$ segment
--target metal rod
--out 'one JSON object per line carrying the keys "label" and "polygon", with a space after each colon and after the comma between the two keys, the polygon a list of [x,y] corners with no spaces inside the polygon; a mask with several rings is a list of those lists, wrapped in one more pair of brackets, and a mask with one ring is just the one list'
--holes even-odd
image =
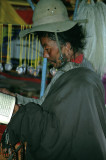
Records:
{"label": "metal rod", "polygon": [[76,0],[76,1],[74,12],[73,19],[74,21],[77,14],[77,12],[79,1],[80,0]]}
{"label": "metal rod", "polygon": [[30,5],[33,11],[34,11],[35,7],[32,1],[31,0],[27,0],[27,1]]}

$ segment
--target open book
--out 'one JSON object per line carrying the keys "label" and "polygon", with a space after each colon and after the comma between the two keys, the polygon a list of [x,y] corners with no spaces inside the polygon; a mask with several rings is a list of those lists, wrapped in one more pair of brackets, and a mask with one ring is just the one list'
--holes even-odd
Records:
{"label": "open book", "polygon": [[15,103],[15,97],[13,96],[8,95],[0,92],[0,123],[7,124],[8,124],[10,120],[14,109]]}

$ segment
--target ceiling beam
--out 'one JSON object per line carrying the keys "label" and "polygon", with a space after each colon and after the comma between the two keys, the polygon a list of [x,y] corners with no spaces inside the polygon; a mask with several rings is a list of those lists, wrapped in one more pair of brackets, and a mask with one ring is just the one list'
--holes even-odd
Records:
{"label": "ceiling beam", "polygon": [[17,1],[9,0],[8,3],[10,3],[12,5],[25,6],[29,6],[31,5],[27,2],[23,1]]}

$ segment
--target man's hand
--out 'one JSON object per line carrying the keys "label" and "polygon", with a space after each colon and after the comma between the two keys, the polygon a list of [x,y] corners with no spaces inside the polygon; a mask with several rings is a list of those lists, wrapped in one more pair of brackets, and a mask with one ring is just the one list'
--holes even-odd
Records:
{"label": "man's hand", "polygon": [[0,88],[0,92],[13,96],[14,96],[16,95],[5,88]]}
{"label": "man's hand", "polygon": [[19,109],[19,105],[15,104],[13,112],[14,115]]}

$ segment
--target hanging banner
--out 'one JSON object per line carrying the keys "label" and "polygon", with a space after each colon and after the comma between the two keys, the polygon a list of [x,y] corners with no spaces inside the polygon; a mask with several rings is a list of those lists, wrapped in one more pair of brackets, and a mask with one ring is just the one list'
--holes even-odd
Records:
{"label": "hanging banner", "polygon": [[23,23],[23,25],[27,24],[17,13],[13,7],[9,4],[7,0],[0,0],[0,16],[1,14],[0,19],[0,23],[5,24],[13,24],[18,25],[18,24],[22,25]]}

